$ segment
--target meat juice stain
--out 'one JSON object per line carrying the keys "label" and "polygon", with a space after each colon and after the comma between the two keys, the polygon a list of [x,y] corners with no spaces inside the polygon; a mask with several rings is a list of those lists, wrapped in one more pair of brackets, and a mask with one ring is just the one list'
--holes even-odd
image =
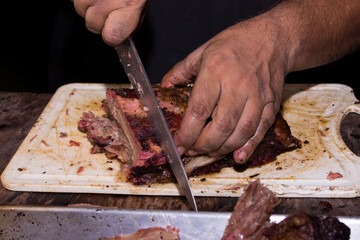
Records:
{"label": "meat juice stain", "polygon": [[55,121],[53,126],[55,130],[56,142],[59,156],[60,155],[62,155],[61,145],[60,138],[60,137],[56,123],[58,121]]}
{"label": "meat juice stain", "polygon": [[127,180],[127,170],[126,172],[127,168],[126,165],[120,161],[116,161],[120,164],[120,169],[121,170],[117,171],[116,178],[114,178],[114,181],[117,182],[126,182]]}
{"label": "meat juice stain", "polygon": [[80,166],[78,169],[77,174],[79,174],[84,171],[84,166]]}
{"label": "meat juice stain", "polygon": [[65,113],[65,129],[67,129],[69,130],[65,132],[69,132],[69,135],[71,138],[72,134],[71,126],[70,117],[70,112],[69,108],[66,108]]}

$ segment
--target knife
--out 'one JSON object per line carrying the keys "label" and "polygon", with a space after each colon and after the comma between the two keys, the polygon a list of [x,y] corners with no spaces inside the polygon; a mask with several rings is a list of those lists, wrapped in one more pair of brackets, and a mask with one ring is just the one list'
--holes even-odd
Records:
{"label": "knife", "polygon": [[190,187],[189,181],[180,157],[178,153],[174,142],[166,121],[147,75],[144,68],[131,36],[120,45],[115,48],[125,71],[142,105],[148,109],[147,114],[162,149],[173,172],[180,187],[181,192],[185,195],[191,206],[196,211],[198,211],[196,203]]}

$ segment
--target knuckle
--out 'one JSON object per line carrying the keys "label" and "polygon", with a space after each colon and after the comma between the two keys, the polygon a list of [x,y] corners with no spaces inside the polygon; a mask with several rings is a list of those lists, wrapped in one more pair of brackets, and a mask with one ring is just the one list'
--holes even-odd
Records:
{"label": "knuckle", "polygon": [[239,128],[238,133],[246,138],[249,138],[253,136],[256,131],[256,123],[255,121],[247,120],[240,124]]}
{"label": "knuckle", "polygon": [[212,152],[211,152],[207,155],[209,156],[216,159],[221,159],[225,157],[227,155],[225,154],[224,154],[218,151],[214,151]]}
{"label": "knuckle", "polygon": [[82,17],[85,17],[85,13],[87,8],[88,7],[84,5],[83,1],[79,0],[74,0],[73,3],[74,1],[74,6],[76,12],[78,12],[76,13]]}
{"label": "knuckle", "polygon": [[103,16],[101,11],[97,5],[93,5],[95,6],[90,6],[87,10],[85,14],[85,23],[86,27],[89,31],[97,34],[101,33],[103,26],[105,17]]}
{"label": "knuckle", "polygon": [[193,149],[202,154],[211,152],[215,150],[215,148],[210,145],[203,145],[201,146],[197,146],[193,148]]}
{"label": "knuckle", "polygon": [[212,54],[210,58],[209,56],[208,63],[208,65],[211,66],[215,67],[222,64],[226,59],[226,57],[224,53],[220,52],[216,52]]}
{"label": "knuckle", "polygon": [[175,136],[178,144],[181,144],[179,145],[189,147],[192,143],[192,142],[188,140],[193,138],[192,137],[191,133],[187,131],[184,131],[181,129],[175,133]]}
{"label": "knuckle", "polygon": [[228,58],[226,54],[222,52],[216,51],[217,52],[212,52],[210,56],[207,58],[205,67],[206,66],[211,72],[221,72],[223,71],[227,61],[228,61]]}
{"label": "knuckle", "polygon": [[257,146],[260,142],[260,140],[261,138],[254,137],[254,138],[249,139],[245,147],[248,153],[249,152],[253,152]]}
{"label": "knuckle", "polygon": [[260,130],[261,132],[265,132],[272,126],[272,122],[273,122],[271,119],[267,118],[263,118],[262,120],[261,118],[261,126],[260,124],[261,128]]}
{"label": "knuckle", "polygon": [[111,46],[116,46],[118,45],[126,39],[127,35],[122,31],[116,28],[104,28],[102,33],[102,37],[104,41],[105,42]]}
{"label": "knuckle", "polygon": [[229,145],[224,145],[220,147],[218,151],[218,154],[226,154],[231,152],[235,150],[236,148],[236,147]]}
{"label": "knuckle", "polygon": [[137,6],[142,5],[144,1],[142,0],[128,0],[126,1],[125,2],[125,6],[129,7],[133,6]]}
{"label": "knuckle", "polygon": [[193,105],[189,106],[189,111],[192,117],[197,118],[195,119],[207,120],[211,114],[211,110],[207,104],[203,101],[197,103],[195,104],[191,104]]}
{"label": "knuckle", "polygon": [[101,27],[99,27],[95,24],[91,22],[86,21],[86,28],[91,32],[97,34],[101,33],[101,29],[102,31]]}
{"label": "knuckle", "polygon": [[218,130],[221,132],[228,134],[233,132],[236,125],[236,120],[233,116],[232,114],[224,114],[217,120],[218,119],[213,120],[217,130]]}

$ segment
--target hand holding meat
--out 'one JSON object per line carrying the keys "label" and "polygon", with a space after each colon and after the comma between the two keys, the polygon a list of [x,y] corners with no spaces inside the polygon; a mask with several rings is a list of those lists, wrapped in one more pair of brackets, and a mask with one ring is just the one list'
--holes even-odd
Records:
{"label": "hand holding meat", "polygon": [[360,8],[359,2],[355,0],[348,0],[343,2],[322,0],[312,1],[304,1],[295,0],[282,2],[272,9],[254,18],[237,24],[225,30],[197,49],[186,58],[175,66],[162,80],[162,87],[172,87],[178,84],[183,84],[195,80],[194,88],[179,130],[175,138],[180,154],[186,152],[190,155],[205,154],[216,157],[220,157],[227,153],[234,151],[233,155],[236,162],[243,163],[249,158],[274,120],[280,106],[285,75],[290,72],[312,67],[330,62],[359,47],[360,37],[359,31],[360,23],[358,15]]}
{"label": "hand holding meat", "polygon": [[97,34],[101,34],[104,41],[111,46],[117,46],[127,38],[139,25],[146,2],[146,0],[73,0],[77,13],[85,19],[88,30]]}
{"label": "hand holding meat", "polygon": [[225,30],[193,52],[184,60],[176,65],[163,79],[162,86],[168,87],[189,82],[196,77],[195,84],[180,129],[175,137],[175,141],[181,153],[187,150],[190,155],[207,154],[211,156],[220,157],[234,150],[234,159],[238,162],[242,162],[247,159],[262,139],[264,135],[273,122],[279,109],[286,67],[286,60],[282,54],[283,45],[276,40],[276,34],[272,34],[276,29],[263,24],[259,25],[254,20],[238,24]]}

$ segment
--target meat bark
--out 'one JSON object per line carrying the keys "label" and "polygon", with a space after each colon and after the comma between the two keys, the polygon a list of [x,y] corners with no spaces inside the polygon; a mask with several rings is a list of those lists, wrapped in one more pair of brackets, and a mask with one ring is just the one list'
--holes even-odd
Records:
{"label": "meat bark", "polygon": [[[92,113],[84,113],[83,117],[79,122],[79,130],[87,132],[87,136],[94,146],[91,151],[93,153],[105,152],[109,157],[117,157],[123,162],[128,164],[130,170],[126,179],[134,184],[150,184],[156,182],[167,182],[175,180],[167,162],[164,154],[157,140],[147,116],[147,109],[143,107],[137,98],[134,89],[122,88],[120,89],[107,89],[106,94],[106,100],[103,101],[103,107],[107,114],[106,118],[95,117]],[[301,147],[301,142],[291,134],[290,128],[284,119],[278,114],[275,122],[266,134],[263,141],[259,145],[247,164],[241,165],[243,168],[260,166],[274,160],[278,154],[297,148]],[[154,91],[163,112],[171,133],[174,134],[179,128],[192,88],[188,86],[166,89],[155,86]],[[220,160],[204,155],[192,157],[184,155],[182,158],[183,164],[188,176],[196,176],[211,173],[218,172],[225,167],[239,167],[232,158],[232,154],[229,155]],[[119,143],[121,138],[122,144]]]}

